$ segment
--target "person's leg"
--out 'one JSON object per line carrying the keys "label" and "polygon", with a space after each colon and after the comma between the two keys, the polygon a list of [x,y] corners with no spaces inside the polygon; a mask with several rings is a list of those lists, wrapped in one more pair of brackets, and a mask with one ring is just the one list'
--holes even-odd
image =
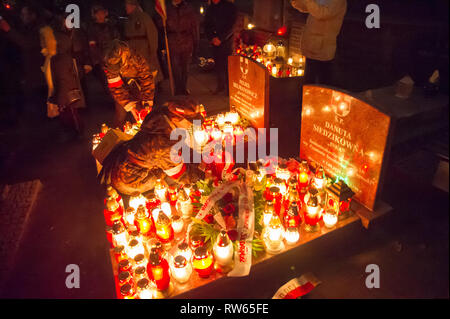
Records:
{"label": "person's leg", "polygon": [[171,56],[172,68],[172,74],[174,79],[175,89],[175,95],[181,95],[185,92],[183,91],[182,76],[182,60],[179,53],[175,50],[174,49]]}
{"label": "person's leg", "polygon": [[224,60],[222,47],[214,47],[213,49],[215,64],[215,69],[217,80],[217,85],[216,89],[214,93],[216,94],[224,90],[224,75],[223,73],[225,61]]}
{"label": "person's leg", "polygon": [[183,94],[188,95],[189,93],[188,89],[187,88],[187,84],[189,69],[189,65],[192,59],[192,57],[190,54],[186,53],[182,56],[181,74],[181,78],[180,83]]}

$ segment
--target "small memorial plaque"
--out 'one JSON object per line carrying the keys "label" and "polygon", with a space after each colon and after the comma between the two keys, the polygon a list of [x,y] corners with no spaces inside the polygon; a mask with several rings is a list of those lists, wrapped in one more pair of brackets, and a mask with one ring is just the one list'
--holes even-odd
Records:
{"label": "small memorial plaque", "polygon": [[265,118],[264,114],[267,110],[268,104],[268,91],[269,79],[267,70],[261,65],[245,57],[237,56],[229,56],[229,85],[230,107],[234,108],[256,128],[262,128],[266,127]]}
{"label": "small memorial plaque", "polygon": [[381,112],[374,107],[347,94],[328,88],[308,85],[303,88],[303,106],[302,113],[300,157],[323,166],[326,172],[334,178],[342,178],[356,194],[355,199],[372,211],[375,204],[381,178],[391,120],[389,116]]}

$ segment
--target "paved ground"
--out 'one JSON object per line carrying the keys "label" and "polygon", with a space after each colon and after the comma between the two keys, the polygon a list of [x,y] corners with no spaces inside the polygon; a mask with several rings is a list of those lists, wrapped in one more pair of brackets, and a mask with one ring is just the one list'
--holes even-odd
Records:
{"label": "paved ground", "polygon": [[[103,122],[109,123],[113,115],[112,108],[101,95],[96,95],[83,115],[87,129],[86,134],[87,138],[75,141],[64,141],[57,121],[42,119],[39,123],[27,122],[14,131],[6,131],[1,134],[2,148],[9,150],[7,160],[0,171],[1,180],[10,183],[39,179],[43,186],[38,202],[25,227],[25,232],[13,270],[4,282],[0,297],[17,298],[114,298],[113,279],[104,229],[103,208],[103,187],[97,183],[95,163],[90,153],[90,136],[97,131]],[[254,270],[250,277],[230,280],[220,285],[192,292],[186,297],[234,297],[269,298],[283,284],[298,275],[313,271],[324,283],[311,293],[309,298],[389,298],[401,297],[448,298],[448,195],[429,186],[429,181],[415,179],[417,175],[410,167],[392,166],[390,170],[390,182],[383,195],[394,207],[396,212],[377,223],[371,230],[367,231],[357,224],[345,231],[337,232],[329,239],[313,241],[296,254],[280,257],[276,265],[263,265]],[[210,115],[226,109],[228,105],[227,97],[210,95],[215,83],[210,74],[197,73],[189,79],[192,95],[205,105]],[[381,289],[369,290],[364,286],[366,264],[379,264],[381,272]],[[67,264],[78,264],[81,271],[81,288],[69,290],[65,286],[65,269]],[[168,89],[165,83],[160,99],[164,100]],[[93,81],[89,87],[94,91],[99,89]]]}

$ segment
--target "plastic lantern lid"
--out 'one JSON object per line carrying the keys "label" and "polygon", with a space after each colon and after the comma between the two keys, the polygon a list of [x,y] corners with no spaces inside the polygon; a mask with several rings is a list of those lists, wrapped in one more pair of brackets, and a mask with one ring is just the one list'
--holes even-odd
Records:
{"label": "plastic lantern lid", "polygon": [[186,267],[187,263],[186,257],[179,255],[174,258],[174,266],[177,268],[182,268]]}
{"label": "plastic lantern lid", "polygon": [[129,284],[127,284],[123,285],[120,289],[120,291],[122,295],[127,295],[131,292],[132,288],[133,287]]}
{"label": "plastic lantern lid", "polygon": [[196,259],[202,259],[208,257],[208,252],[206,248],[207,247],[202,246],[197,248],[196,247],[194,254]]}
{"label": "plastic lantern lid", "polygon": [[145,258],[144,254],[139,254],[135,256],[134,261],[138,264],[142,262]]}
{"label": "plastic lantern lid", "polygon": [[146,267],[144,266],[140,266],[135,269],[135,274],[138,275],[142,275],[146,273]]}
{"label": "plastic lantern lid", "polygon": [[137,283],[137,287],[141,289],[145,289],[149,287],[149,283],[150,283],[148,279],[144,278],[142,279],[140,279]]}
{"label": "plastic lantern lid", "polygon": [[156,266],[160,265],[161,261],[160,257],[158,253],[151,253],[149,259],[151,267],[152,266]]}
{"label": "plastic lantern lid", "polygon": [[114,234],[118,234],[124,231],[125,231],[125,229],[121,222],[119,221],[117,221],[113,224],[112,229],[112,230]]}
{"label": "plastic lantern lid", "polygon": [[217,244],[220,247],[227,247],[230,242],[228,235],[226,231],[222,230],[219,235],[218,237]]}
{"label": "plastic lantern lid", "polygon": [[178,249],[183,251],[188,249],[189,247],[189,245],[185,242],[183,242],[178,245]]}
{"label": "plastic lantern lid", "polygon": [[123,259],[125,260],[121,260],[118,265],[119,265],[119,268],[124,268],[128,266],[130,262],[129,261],[128,259]]}
{"label": "plastic lantern lid", "polygon": [[129,246],[131,247],[134,247],[138,245],[139,243],[139,241],[135,239],[133,239],[129,242]]}
{"label": "plastic lantern lid", "polygon": [[120,246],[118,246],[114,247],[114,253],[119,254],[123,252],[124,250],[124,246],[122,245]]}
{"label": "plastic lantern lid", "polygon": [[136,213],[136,217],[139,218],[143,218],[147,217],[147,214],[144,206],[143,205],[139,205],[139,206]]}
{"label": "plastic lantern lid", "polygon": [[123,271],[119,273],[118,276],[119,281],[123,282],[124,281],[125,281],[130,278],[131,275],[130,274],[128,271]]}
{"label": "plastic lantern lid", "polygon": [[280,191],[279,187],[273,186],[272,187],[271,186],[269,190],[271,193],[275,193],[276,194],[280,192]]}

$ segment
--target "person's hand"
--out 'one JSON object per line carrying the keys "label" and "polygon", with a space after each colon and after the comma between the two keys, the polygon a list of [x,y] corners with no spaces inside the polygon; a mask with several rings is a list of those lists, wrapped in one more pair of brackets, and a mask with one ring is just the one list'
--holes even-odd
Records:
{"label": "person's hand", "polygon": [[292,6],[293,7],[299,11],[305,13],[307,12],[307,8],[305,2],[304,4],[304,0],[291,0],[291,4]]}
{"label": "person's hand", "polygon": [[9,32],[11,28],[7,21],[3,19],[1,19],[0,22],[0,30],[4,31],[5,32]]}
{"label": "person's hand", "polygon": [[217,37],[216,37],[212,39],[212,44],[215,46],[220,46],[221,44],[221,42],[219,38]]}
{"label": "person's hand", "polygon": [[142,103],[144,108],[147,107],[152,108],[153,106],[153,100],[147,100],[149,101],[145,101]]}
{"label": "person's hand", "polygon": [[87,74],[92,71],[93,67],[90,65],[85,65],[83,66],[85,73],[86,74]]}

